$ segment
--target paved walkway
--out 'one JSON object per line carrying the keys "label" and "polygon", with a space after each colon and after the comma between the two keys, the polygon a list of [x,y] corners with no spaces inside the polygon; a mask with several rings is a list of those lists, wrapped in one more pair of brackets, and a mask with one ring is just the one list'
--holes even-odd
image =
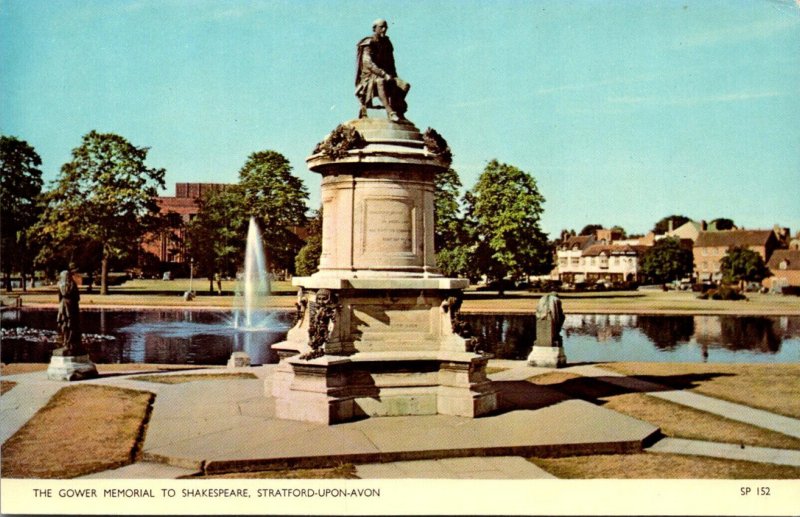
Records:
{"label": "paved walkway", "polygon": [[609,370],[589,365],[570,367],[562,370],[597,379],[607,383],[637,392],[645,392],[651,396],[748,424],[797,438],[800,438],[800,420],[739,404],[729,402],[685,390],[674,390],[665,386],[631,377]]}
{"label": "paved walkway", "polygon": [[66,385],[62,382],[48,380],[44,371],[17,375],[3,376],[3,380],[17,382],[16,386],[4,394],[0,398],[0,443],[3,443],[15,433],[40,409],[45,405],[55,393]]}
{"label": "paved walkway", "polygon": [[691,455],[721,458],[800,467],[800,451],[749,446],[674,438],[664,438],[646,450],[649,452]]}
{"label": "paved walkway", "polygon": [[[554,390],[525,383],[525,379],[553,370],[527,366],[524,361],[492,361],[492,366],[506,369],[490,376],[502,390],[507,405],[516,404],[518,408],[488,417],[469,419],[439,415],[416,417],[376,418],[332,426],[274,419],[274,401],[265,395],[274,365],[229,371],[246,371],[258,375],[258,380],[217,380],[170,385],[138,381],[122,375],[107,376],[85,382],[150,391],[157,394],[144,445],[145,458],[151,460],[87,476],[91,478],[161,479],[188,476],[204,468],[209,474],[249,466],[322,466],[334,462],[358,462],[357,475],[366,478],[426,478],[531,479],[553,477],[521,457],[562,446],[564,452],[586,452],[585,447],[596,447],[598,452],[619,452],[653,433],[654,426],[583,401],[568,399]],[[791,436],[800,436],[800,421],[690,392],[673,390],[593,366],[575,366],[560,370],[593,377],[605,382]],[[2,377],[19,383],[0,398],[0,440],[7,440],[66,383],[46,380],[45,371]],[[697,455],[796,466],[800,466],[800,452],[669,438],[665,438],[648,448],[647,452]],[[192,372],[220,373],[219,368]]]}

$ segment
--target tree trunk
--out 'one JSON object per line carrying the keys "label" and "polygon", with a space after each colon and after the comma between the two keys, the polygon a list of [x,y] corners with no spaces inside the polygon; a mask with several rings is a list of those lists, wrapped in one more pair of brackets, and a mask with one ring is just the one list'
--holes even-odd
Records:
{"label": "tree trunk", "polygon": [[214,293],[213,276],[214,275],[212,275],[208,277],[209,283],[209,293],[212,294]]}
{"label": "tree trunk", "polygon": [[101,262],[101,286],[100,295],[108,295],[108,259],[104,252]]}

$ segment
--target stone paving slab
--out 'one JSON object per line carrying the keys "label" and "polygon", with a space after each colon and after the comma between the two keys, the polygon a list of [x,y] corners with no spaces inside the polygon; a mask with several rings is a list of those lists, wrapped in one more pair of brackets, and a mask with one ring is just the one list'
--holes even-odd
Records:
{"label": "stone paving slab", "polygon": [[[329,426],[320,424],[278,419],[271,397],[264,396],[264,379],[268,379],[275,366],[252,368],[260,380],[222,380],[160,386],[143,449],[145,458],[187,466],[204,465],[207,471],[214,472],[246,468],[278,468],[283,465],[306,466],[328,466],[343,462],[361,463],[478,455],[595,452],[629,452],[642,449],[642,442],[659,431],[655,426],[580,400],[562,401],[543,408],[518,410],[475,419],[441,415],[375,418]],[[514,378],[530,376],[526,366]]]}
{"label": "stone paving slab", "polygon": [[768,448],[713,442],[673,438],[665,438],[647,449],[648,452],[704,456],[773,464],[800,467],[800,451]]}
{"label": "stone paving slab", "polygon": [[3,376],[3,380],[16,381],[17,385],[0,397],[0,443],[4,443],[26,423],[40,409],[45,406],[52,396],[62,388],[68,386],[68,383],[48,380],[45,371],[17,375]]}
{"label": "stone paving slab", "polygon": [[195,474],[197,470],[181,468],[159,463],[147,462],[138,462],[120,468],[108,470],[76,478],[77,479],[174,479]]}

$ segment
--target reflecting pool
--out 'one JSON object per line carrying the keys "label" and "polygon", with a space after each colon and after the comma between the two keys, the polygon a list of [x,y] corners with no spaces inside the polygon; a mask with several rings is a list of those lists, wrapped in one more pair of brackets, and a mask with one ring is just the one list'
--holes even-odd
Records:
{"label": "reflecting pool", "polygon": [[[610,361],[783,363],[800,361],[800,317],[666,316],[570,314],[566,318],[563,331],[565,350],[569,363]],[[270,346],[284,339],[295,318],[294,311],[272,311],[262,329],[236,329],[231,312],[222,311],[130,310],[83,310],[81,314],[83,332],[92,336],[87,345],[96,363],[124,363],[133,362],[218,365],[225,364],[233,351],[246,351],[254,364],[274,363],[278,360]],[[55,343],[55,310],[25,309],[2,312],[3,339],[0,354],[2,362],[48,362]],[[464,314],[463,318],[476,336],[480,336],[488,351],[500,358],[525,359],[535,338],[535,322],[533,316]],[[49,331],[49,339],[42,333]]]}

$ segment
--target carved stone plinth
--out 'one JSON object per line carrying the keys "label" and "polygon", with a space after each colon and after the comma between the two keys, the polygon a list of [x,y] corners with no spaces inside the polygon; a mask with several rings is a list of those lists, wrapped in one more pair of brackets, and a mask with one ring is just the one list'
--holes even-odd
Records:
{"label": "carved stone plinth", "polygon": [[[330,423],[336,423],[366,416],[387,416],[441,414],[473,417],[492,412],[498,407],[496,391],[486,377],[485,368],[489,357],[467,352],[464,338],[453,333],[453,312],[449,306],[450,296],[459,292],[465,281],[456,279],[318,279],[312,278],[296,279],[308,287],[304,287],[308,306],[299,322],[289,333],[286,341],[272,346],[282,359],[271,382],[278,416],[282,418]],[[324,356],[307,360],[300,358],[310,354],[309,332],[317,306],[316,294],[320,288],[334,293],[338,316],[329,324]]]}
{"label": "carved stone plinth", "polygon": [[72,356],[66,356],[53,354],[47,372],[47,378],[52,380],[65,381],[74,381],[87,379],[97,377],[98,373],[95,365],[88,355]]}
{"label": "carved stone plinth", "polygon": [[485,376],[486,358],[468,353],[453,353],[382,352],[356,354],[347,357],[325,356],[310,360],[293,358],[285,361],[291,368],[291,378],[280,387],[275,386],[273,394],[276,399],[276,413],[279,418],[334,424],[364,417],[445,414],[457,416],[474,417],[494,411],[497,406],[497,394]]}
{"label": "carved stone plinth", "polygon": [[322,174],[323,229],[320,271],[309,277],[292,279],[301,290],[297,307],[301,317],[284,342],[271,346],[281,359],[271,383],[279,417],[332,424],[366,416],[426,415],[439,413],[472,417],[495,411],[498,397],[485,373],[488,358],[467,351],[465,339],[453,332],[461,292],[468,280],[443,277],[436,269],[433,241],[434,176],[448,169],[450,152],[439,135],[430,129],[424,135],[410,122],[363,118],[338,127],[307,160],[311,170]]}

